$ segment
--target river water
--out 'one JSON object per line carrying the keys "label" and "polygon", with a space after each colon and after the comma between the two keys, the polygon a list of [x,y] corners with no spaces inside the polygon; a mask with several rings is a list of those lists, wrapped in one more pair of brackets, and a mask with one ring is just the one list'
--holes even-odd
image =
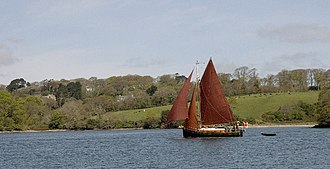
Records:
{"label": "river water", "polygon": [[[178,129],[164,130],[160,129],[152,130],[118,130],[51,132],[27,133],[14,133],[0,134],[0,168],[80,168],[281,168],[330,168],[330,129],[318,129],[303,127],[293,127],[285,128],[281,128],[253,128],[249,129],[245,132],[243,137],[229,138],[194,138],[186,139],[182,137],[182,131]],[[277,133],[277,136],[261,136],[261,132]]]}

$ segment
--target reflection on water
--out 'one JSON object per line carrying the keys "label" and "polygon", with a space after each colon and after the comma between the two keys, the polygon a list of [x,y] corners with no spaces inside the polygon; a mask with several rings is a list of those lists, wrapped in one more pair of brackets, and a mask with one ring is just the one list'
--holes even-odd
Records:
{"label": "reflection on water", "polygon": [[[328,160],[330,155],[330,129],[296,128],[255,128],[249,129],[245,132],[243,137],[227,138],[194,138],[186,139],[182,137],[182,130],[130,130],[108,131],[79,131],[59,132],[25,133],[0,134],[0,143],[1,147],[0,156],[0,168],[202,168],[312,168],[330,168],[330,161]],[[266,137],[261,135],[260,132],[271,133],[276,133],[277,135],[273,137]]]}

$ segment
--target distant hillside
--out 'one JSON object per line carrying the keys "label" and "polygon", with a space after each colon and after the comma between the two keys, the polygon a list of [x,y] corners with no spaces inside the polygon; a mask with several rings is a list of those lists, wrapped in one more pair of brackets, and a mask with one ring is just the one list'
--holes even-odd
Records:
{"label": "distant hillside", "polygon": [[[302,101],[306,103],[312,104],[317,102],[319,92],[312,91],[308,92],[304,92],[284,93],[266,94],[258,95],[260,94],[252,95],[248,95],[236,97],[234,103],[231,104],[234,113],[240,117],[244,118],[251,117],[260,120],[263,113],[277,110],[281,106],[289,104],[294,104],[298,102],[298,101]],[[132,110],[113,112],[109,112],[104,115],[105,119],[111,119],[116,120],[136,122],[140,121],[144,121],[148,118],[156,119],[160,118],[162,111],[166,110],[170,110],[171,106],[162,106],[158,107],[143,109]]]}

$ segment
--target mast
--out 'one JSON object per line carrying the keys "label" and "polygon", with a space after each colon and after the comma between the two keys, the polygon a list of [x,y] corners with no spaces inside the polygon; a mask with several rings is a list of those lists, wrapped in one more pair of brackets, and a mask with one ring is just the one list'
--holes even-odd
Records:
{"label": "mast", "polygon": [[196,89],[196,102],[197,102],[196,106],[197,112],[197,120],[199,128],[201,128],[202,124],[201,117],[200,102],[200,98],[199,91],[200,91],[199,84],[200,79],[198,69],[199,71],[199,64],[200,64],[198,60],[196,62],[196,85],[195,83]]}

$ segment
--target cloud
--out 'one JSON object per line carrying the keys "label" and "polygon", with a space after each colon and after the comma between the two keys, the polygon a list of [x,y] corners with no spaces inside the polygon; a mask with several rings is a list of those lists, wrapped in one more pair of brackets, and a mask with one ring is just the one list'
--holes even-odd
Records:
{"label": "cloud", "polygon": [[287,25],[280,27],[274,28],[276,27],[270,28],[262,29],[258,31],[258,35],[263,38],[267,38],[276,40],[284,42],[295,43],[309,43],[314,42],[329,43],[330,41],[330,30],[328,27],[309,24],[287,24]]}
{"label": "cloud", "polygon": [[315,52],[305,52],[307,53],[302,53],[284,54],[280,56],[274,57],[267,61],[263,64],[262,71],[267,72],[273,73],[277,73],[282,70],[285,69],[292,70],[290,69],[307,68],[317,68],[326,67],[328,66],[326,62],[322,62],[322,56]]}
{"label": "cloud", "polygon": [[10,37],[6,39],[6,42],[13,44],[18,44],[24,41],[23,39],[14,37]]}
{"label": "cloud", "polygon": [[216,66],[217,73],[230,73],[234,72],[235,69],[238,68],[238,65],[228,61],[229,62],[216,63],[215,68]]}
{"label": "cloud", "polygon": [[127,59],[125,63],[124,62],[123,66],[130,67],[141,68],[145,68],[157,66],[166,64],[166,61],[162,59],[158,58],[154,58],[149,60],[150,59],[146,60],[148,59],[141,57],[132,57],[128,59]]}
{"label": "cloud", "polygon": [[12,50],[8,47],[4,45],[1,45],[0,43],[0,68],[1,66],[10,65],[16,62],[17,60],[17,59],[13,57],[12,52]]}
{"label": "cloud", "polygon": [[6,75],[2,73],[0,73],[0,77],[6,77]]}
{"label": "cloud", "polygon": [[293,63],[300,64],[301,61],[305,61],[313,58],[317,56],[317,54],[312,52],[307,53],[303,53],[299,52],[301,53],[295,53],[290,55],[288,54],[283,55],[277,58],[279,58],[279,59],[284,61]]}
{"label": "cloud", "polygon": [[104,6],[106,2],[107,1],[99,1],[81,0],[77,1],[77,0],[68,1],[64,0],[58,0],[56,1],[34,1],[28,5],[27,15],[31,17],[32,17],[33,20],[38,19],[49,20],[53,22],[57,22],[70,21],[77,19],[82,18],[87,15],[91,15],[94,12],[99,8]]}

